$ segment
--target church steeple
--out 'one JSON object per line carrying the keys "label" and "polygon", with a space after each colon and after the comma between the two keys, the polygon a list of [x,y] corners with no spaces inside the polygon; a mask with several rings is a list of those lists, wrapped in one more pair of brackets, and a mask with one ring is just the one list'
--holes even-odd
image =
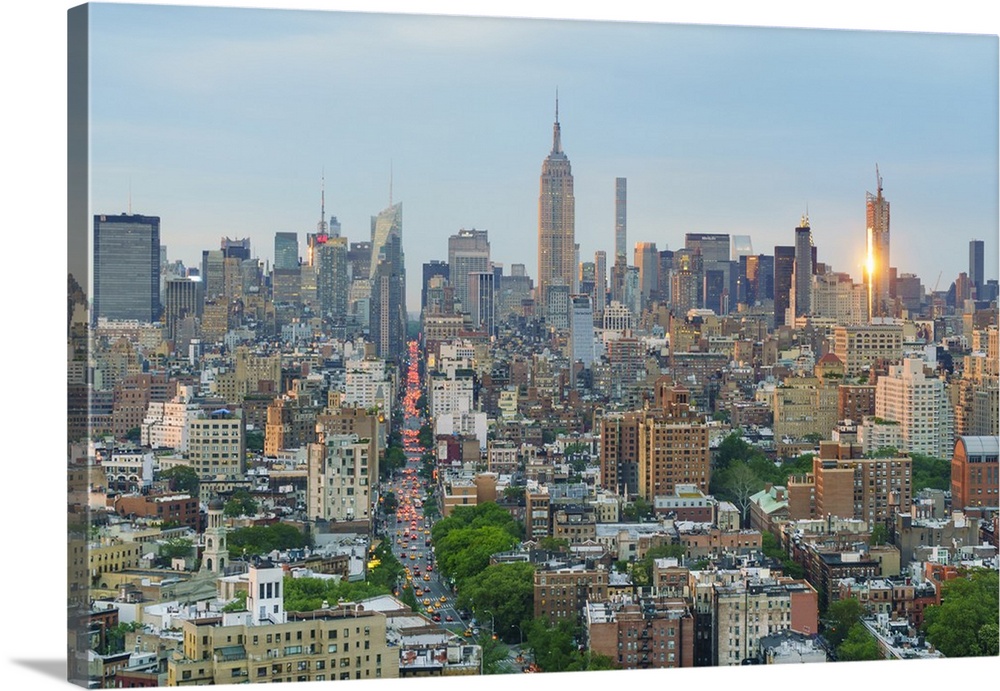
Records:
{"label": "church steeple", "polygon": [[559,121],[558,104],[558,89],[556,90],[555,111],[555,119],[553,129],[553,142],[552,153],[562,153],[561,144],[561,134]]}

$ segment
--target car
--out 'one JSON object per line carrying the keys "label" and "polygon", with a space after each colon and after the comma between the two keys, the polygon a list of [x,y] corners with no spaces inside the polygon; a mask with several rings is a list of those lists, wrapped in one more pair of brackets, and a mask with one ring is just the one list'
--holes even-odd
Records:
{"label": "car", "polygon": [[447,596],[443,595],[439,598],[439,602],[443,604],[443,603],[447,602]]}
{"label": "car", "polygon": [[432,617],[432,620],[436,622],[440,622],[441,620],[441,615],[438,613],[434,613]]}
{"label": "car", "polygon": [[471,637],[474,635],[471,629],[466,629],[463,634],[466,637]]}
{"label": "car", "polygon": [[425,598],[423,601],[424,606],[428,606],[432,603],[431,602],[429,598]]}
{"label": "car", "polygon": [[432,564],[428,563],[426,566],[426,571],[430,572],[434,569],[433,568]]}
{"label": "car", "polygon": [[446,615],[445,620],[448,622],[453,622],[454,620],[452,616],[450,615]]}
{"label": "car", "polygon": [[425,573],[423,577],[423,580],[426,581],[430,581],[431,579],[430,575]]}

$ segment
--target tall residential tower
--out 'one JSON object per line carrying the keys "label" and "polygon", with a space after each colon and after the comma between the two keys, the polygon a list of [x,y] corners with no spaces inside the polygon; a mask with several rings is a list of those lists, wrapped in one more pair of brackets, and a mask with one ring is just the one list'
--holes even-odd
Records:
{"label": "tall residential tower", "polygon": [[876,165],[877,194],[866,193],[867,264],[866,268],[869,298],[869,314],[871,318],[893,316],[890,298],[890,215],[889,202],[882,196],[882,180]]}

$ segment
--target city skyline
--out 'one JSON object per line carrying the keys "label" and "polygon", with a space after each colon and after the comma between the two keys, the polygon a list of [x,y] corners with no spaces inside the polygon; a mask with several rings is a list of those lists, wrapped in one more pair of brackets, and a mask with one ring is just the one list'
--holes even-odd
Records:
{"label": "city skyline", "polygon": [[[997,277],[996,37],[653,24],[410,16],[288,11],[275,18],[256,10],[96,5],[92,23],[92,212],[114,214],[127,210],[160,216],[168,258],[194,267],[202,249],[213,249],[220,236],[251,237],[255,256],[271,262],[275,232],[312,233],[323,202],[350,241],[369,240],[369,219],[392,202],[404,205],[403,246],[411,263],[405,304],[412,315],[419,307],[419,264],[446,256],[447,238],[465,227],[489,231],[494,262],[523,263],[537,281],[538,266],[523,250],[537,244],[538,176],[550,142],[553,99],[559,89],[562,147],[573,162],[576,237],[582,262],[600,252],[615,253],[615,179],[629,178],[628,254],[642,240],[675,251],[689,232],[750,235],[756,253],[771,254],[775,245],[792,245],[798,219],[808,212],[819,260],[860,280],[866,252],[865,194],[876,189],[876,165],[894,212],[891,263],[901,273],[917,273],[927,290],[947,287],[967,266],[968,240],[985,240],[985,278]],[[955,252],[926,252],[926,244],[944,235],[955,238]],[[449,54],[456,52],[466,58],[442,79]],[[135,62],[112,60],[136,40]],[[873,52],[880,55],[877,77],[867,74]],[[186,64],[198,78],[178,79]],[[546,49],[560,45],[558,61]]]}

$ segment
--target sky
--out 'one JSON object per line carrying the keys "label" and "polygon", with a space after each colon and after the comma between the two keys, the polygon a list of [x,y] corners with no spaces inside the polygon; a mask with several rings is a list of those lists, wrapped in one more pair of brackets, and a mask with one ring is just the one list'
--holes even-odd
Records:
{"label": "sky", "polygon": [[[16,585],[18,596],[6,599],[6,615],[17,623],[15,636],[7,636],[0,659],[0,676],[10,688],[65,689],[65,643],[60,622],[65,614],[62,575],[67,573],[61,496],[65,485],[64,452],[61,436],[65,371],[60,364],[65,360],[65,269],[80,258],[64,252],[67,160],[66,147],[66,12],[77,2],[62,0],[39,0],[29,3],[6,3],[0,6],[0,49],[3,53],[5,107],[0,113],[4,127],[4,181],[1,187],[5,213],[5,270],[0,273],[5,323],[2,351],[5,388],[16,401],[4,435],[8,493],[0,507],[7,526],[18,526],[6,531],[4,541],[9,569],[31,569],[29,576],[13,571],[8,579]],[[133,210],[163,215],[165,233],[181,232],[182,225],[171,217],[181,213],[180,198],[186,176],[202,185],[216,202],[199,201],[201,213],[224,219],[208,221],[201,228],[214,244],[222,234],[238,235],[234,227],[254,236],[261,232],[269,236],[286,223],[303,233],[313,228],[318,218],[318,180],[326,166],[328,210],[340,217],[348,236],[367,233],[369,216],[384,208],[388,195],[387,170],[391,162],[394,172],[394,198],[404,203],[406,255],[416,262],[423,247],[427,256],[443,256],[446,236],[462,225],[489,228],[492,238],[505,221],[495,219],[497,207],[512,216],[518,213],[517,227],[527,226],[521,241],[501,255],[496,237],[497,261],[535,263],[535,222],[538,173],[550,146],[552,110],[555,87],[560,89],[563,141],[572,162],[577,184],[578,228],[584,230],[582,190],[589,184],[600,207],[593,214],[594,242],[581,240],[583,253],[598,246],[610,252],[613,223],[613,177],[623,175],[629,177],[630,203],[630,243],[639,239],[638,213],[643,203],[659,203],[699,210],[689,212],[693,218],[712,219],[713,226],[730,207],[722,203],[732,192],[732,182],[723,196],[722,181],[735,166],[735,155],[717,179],[705,182],[706,174],[695,177],[690,166],[664,182],[645,182],[652,191],[641,195],[643,170],[616,160],[602,169],[587,148],[637,132],[652,140],[654,135],[630,125],[614,129],[599,122],[588,124],[587,107],[600,95],[584,99],[582,89],[597,89],[600,84],[578,76],[575,82],[563,74],[543,74],[537,86],[531,86],[538,65],[517,77],[525,91],[488,101],[493,110],[506,106],[506,98],[526,97],[525,113],[516,119],[492,124],[494,129],[509,125],[531,145],[518,155],[520,180],[517,204],[480,205],[491,212],[455,212],[456,218],[440,221],[440,240],[422,242],[417,189],[428,184],[424,171],[404,156],[399,148],[386,145],[346,155],[355,131],[334,140],[329,132],[327,142],[311,144],[313,155],[299,166],[281,163],[292,154],[267,153],[274,168],[286,172],[298,196],[291,202],[282,202],[278,221],[263,218],[260,231],[250,226],[257,220],[245,210],[256,206],[258,199],[271,200],[264,192],[281,189],[281,185],[249,184],[265,177],[267,166],[247,166],[250,154],[260,143],[237,154],[226,154],[244,171],[244,177],[228,186],[240,188],[239,206],[226,203],[223,184],[207,184],[205,156],[185,153],[193,162],[179,182],[165,183],[153,198],[148,179],[144,185],[135,160],[145,148],[166,137],[167,127],[149,129],[146,140],[133,145],[133,159],[113,178],[107,183],[107,204],[120,212],[127,206],[129,177],[132,181]],[[934,4],[895,0],[873,3],[869,0],[840,0],[836,3],[804,3],[799,0],[758,0],[752,4],[728,0],[707,0],[696,3],[651,3],[640,0],[617,0],[613,3],[583,1],[562,4],[548,0],[490,0],[476,5],[476,12],[482,15],[655,21],[681,23],[803,27],[920,32],[1000,33],[996,12],[987,10],[981,0],[957,0]],[[810,150],[804,151],[800,138],[783,142],[769,151],[769,156],[790,155],[789,160],[810,162],[810,167],[791,167],[799,176],[778,168],[781,178],[751,177],[749,183],[761,185],[768,179],[778,191],[770,201],[776,208],[765,224],[781,238],[767,243],[785,242],[807,202],[820,247],[821,261],[847,243],[839,237],[828,243],[821,234],[834,226],[817,190],[838,190],[844,229],[849,227],[851,243],[862,232],[864,193],[874,186],[874,164],[878,163],[883,176],[886,195],[892,203],[894,252],[899,249],[902,218],[912,227],[921,219],[973,207],[971,193],[959,202],[939,196],[938,189],[948,187],[952,177],[970,170],[964,158],[947,167],[948,175],[930,191],[906,192],[912,175],[905,178],[902,163],[880,150],[871,155],[854,140],[841,141],[826,161],[816,155],[826,137],[815,136]],[[839,689],[860,677],[897,684],[901,681],[934,686],[956,685],[956,679],[995,678],[1000,669],[1000,658],[978,658],[928,663],[907,663],[902,666],[843,662],[823,668],[820,675],[810,666],[786,666],[779,675],[784,682],[802,682],[812,689]],[[456,0],[420,0],[415,4],[389,0],[214,0],[214,5],[345,9],[390,12],[410,11],[457,14],[468,11],[467,3]],[[963,224],[941,225],[932,245],[916,255],[927,258],[917,272],[934,276],[955,274],[965,269],[966,240],[974,233]],[[743,685],[749,680],[773,683],[772,669],[730,669],[627,672],[628,684],[662,683],[668,674],[672,683],[703,684],[707,676],[716,682]],[[847,116],[865,109],[872,82],[887,79],[886,51],[867,48],[859,58],[854,92],[838,116],[847,128]],[[318,82],[307,82],[315,91],[315,102],[327,103],[325,121],[335,121],[341,111],[383,112],[370,103],[375,97],[356,97],[350,102],[344,88],[333,89],[332,70],[327,62]],[[221,108],[221,93],[247,113],[252,105],[270,102],[266,96],[283,83],[277,77],[266,88],[225,90],[226,82],[213,82],[213,88],[203,87],[203,97],[187,110],[200,113],[209,108]],[[123,91],[110,94],[108,104],[94,104],[94,113],[107,112],[111,103],[140,124],[166,116],[174,99],[162,97],[136,109],[134,98]],[[996,165],[994,160],[984,191],[975,197],[991,197],[992,210],[983,214],[983,228],[975,230],[987,241],[987,274],[996,277],[997,235],[996,206]],[[381,681],[364,682],[364,689],[398,689],[402,684],[408,691],[458,689],[467,686],[462,679],[412,679],[405,682]],[[810,75],[805,86],[797,83],[800,106],[816,117],[825,114],[836,101],[823,96],[824,108],[819,108],[822,94],[818,87],[822,70]],[[359,192],[369,195],[356,211],[347,209],[346,182],[339,183],[341,192],[335,194],[333,175],[338,168],[353,170]],[[823,174],[838,158],[850,158],[850,171],[840,184],[809,182],[808,176]],[[966,146],[985,155],[996,155],[996,122]],[[944,105],[965,118],[972,114],[967,102],[927,99],[907,115]],[[683,223],[664,213],[664,241],[673,249],[683,243]],[[414,113],[414,97],[404,102],[392,98],[392,90],[383,87],[376,98],[401,113]],[[641,101],[618,108],[626,116],[639,118],[639,103],[651,101],[663,91],[646,84]],[[924,147],[942,147],[960,133],[944,129],[921,138]],[[144,45],[130,42],[127,34],[116,34],[112,41],[133,47],[120,61],[137,61]],[[519,141],[515,139],[478,166],[500,170],[500,162]],[[987,105],[996,109],[997,78],[981,77]],[[386,44],[365,33],[349,45],[354,53],[373,43],[383,53]],[[811,44],[791,57],[783,68],[793,69],[803,60],[815,60],[815,51]],[[518,679],[518,684],[535,689],[551,686],[553,679],[547,675]],[[696,140],[665,132],[658,137],[674,143],[674,156],[685,141],[690,149]],[[134,121],[130,129],[122,123],[103,137],[125,141],[127,133],[138,126]],[[209,69],[188,53],[171,58],[178,68],[192,64]],[[892,136],[904,136],[906,123],[897,117],[886,129]],[[173,256],[189,261],[200,254],[198,242],[191,251],[172,250]],[[479,101],[463,97],[453,110],[468,113]],[[145,168],[166,171],[170,150]],[[392,78],[384,80],[398,88],[401,82],[396,78],[410,63],[395,64]],[[631,81],[641,66],[633,64],[619,73],[622,81]],[[468,136],[464,141],[478,153],[485,144],[481,136]],[[605,41],[588,46],[587,51],[616,54]],[[683,46],[682,54],[705,65],[705,56]],[[506,66],[522,53],[514,51],[489,67]],[[703,187],[714,193],[707,203],[690,191]],[[665,111],[679,117],[679,100],[666,101]],[[484,689],[503,689],[503,685],[486,679],[477,681]],[[486,41],[484,37],[462,36],[473,48]],[[868,116],[853,134],[866,133],[873,118]],[[933,64],[956,78],[951,66],[937,59]],[[232,36],[248,35],[245,26],[232,27]],[[891,61],[920,63],[921,54]],[[448,69],[465,68],[466,60],[452,60]],[[707,130],[708,116],[719,117],[727,113],[701,112]],[[322,44],[337,45],[331,28]],[[262,65],[246,63],[246,71],[262,72]],[[178,135],[169,142],[175,149],[186,141]],[[101,186],[95,178],[91,184],[95,200]],[[210,140],[213,147],[224,139],[218,131]],[[451,179],[453,187],[462,185],[458,170]],[[227,123],[228,137],[237,134],[234,124]],[[174,0],[177,5],[191,5],[193,0]],[[549,49],[544,56],[554,59],[558,52]],[[677,191],[678,185],[690,185],[682,195]],[[571,66],[568,60],[558,60],[565,70]],[[920,204],[920,213],[904,209]],[[165,67],[157,72],[169,75],[171,70]],[[647,161],[647,167],[654,171],[658,166]],[[396,134],[383,132],[385,141]],[[763,241],[754,236],[755,249]],[[290,126],[286,138],[297,132]],[[709,224],[698,221],[699,229]],[[98,142],[95,122],[94,143]],[[919,162],[910,165],[919,171]],[[264,121],[254,121],[262,129]],[[452,200],[447,208],[460,203]]]}
{"label": "sky", "polygon": [[580,261],[592,261],[597,249],[613,255],[614,179],[628,179],[628,244],[651,240],[660,249],[679,249],[687,232],[750,235],[755,252],[773,254],[774,245],[793,245],[794,229],[807,213],[820,261],[860,279],[865,252],[865,193],[876,191],[876,166],[891,207],[891,262],[900,272],[920,275],[927,290],[946,288],[968,265],[968,240],[985,240],[987,278],[998,277],[997,36],[600,21],[428,16],[289,10],[95,5],[91,17],[91,207],[94,214],[132,212],[159,216],[168,259],[197,267],[203,249],[218,249],[221,237],[250,238],[255,256],[271,261],[275,231],[299,232],[301,245],[320,219],[321,196],[351,242],[369,239],[371,217],[393,202],[402,202],[409,312],[418,312],[421,264],[447,257],[447,238],[462,228],[487,229],[495,263],[523,263],[536,278],[539,169],[551,146],[557,91],[563,147],[573,165]]}

